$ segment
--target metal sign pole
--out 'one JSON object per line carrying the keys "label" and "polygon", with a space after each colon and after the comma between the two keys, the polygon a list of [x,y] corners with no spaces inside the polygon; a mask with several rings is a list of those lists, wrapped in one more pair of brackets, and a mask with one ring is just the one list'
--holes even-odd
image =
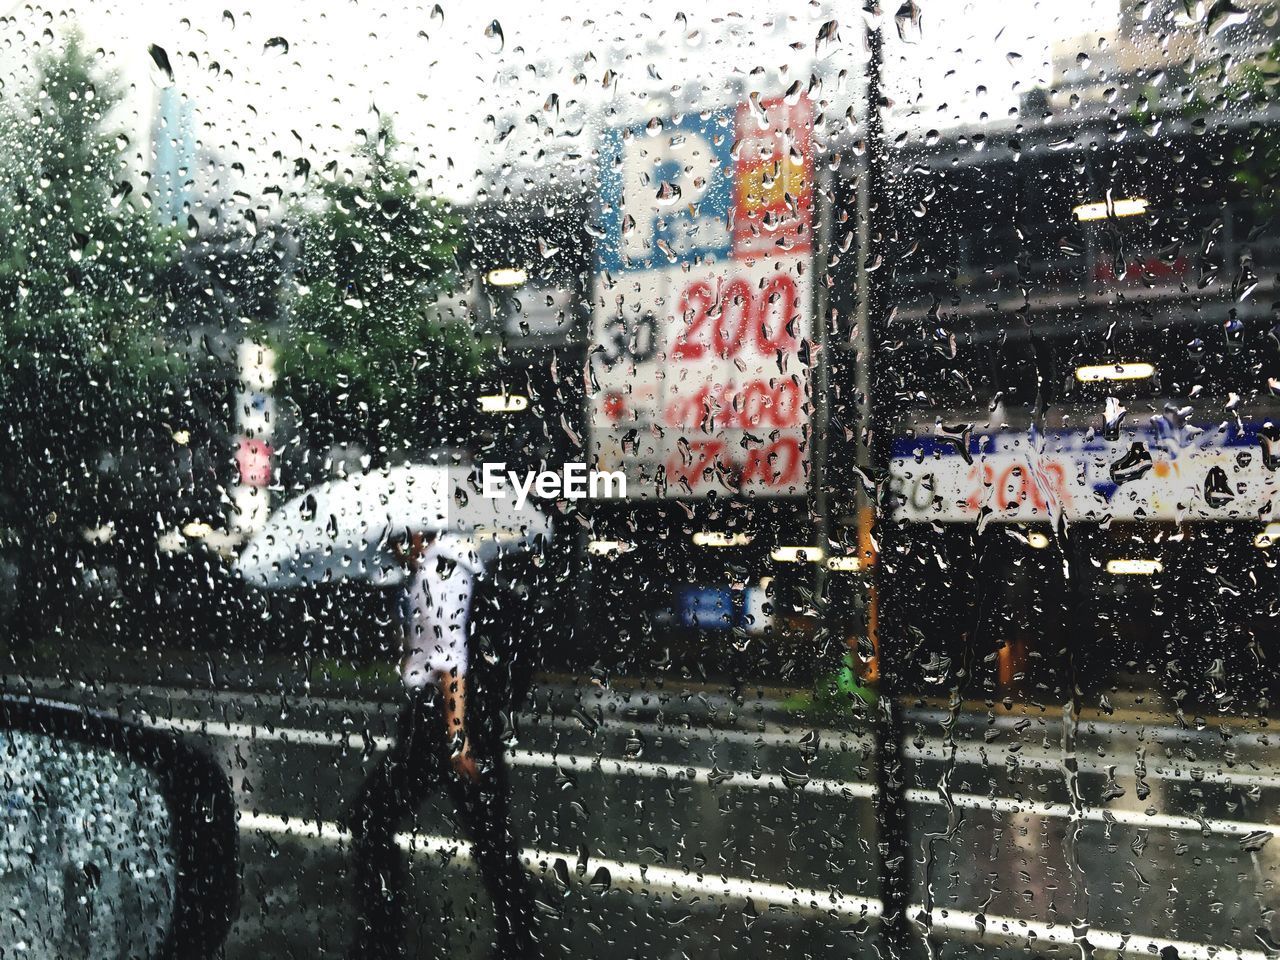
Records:
{"label": "metal sign pole", "polygon": [[[898,534],[890,478],[897,395],[883,350],[876,350],[885,339],[886,291],[881,285],[890,274],[886,246],[892,231],[892,199],[887,188],[886,165],[888,160],[881,111],[882,36],[878,26],[867,25],[867,105],[865,164],[858,191],[860,245],[858,265],[859,298],[857,359],[859,391],[862,395],[864,438],[860,448],[877,486],[877,499],[871,537],[877,546],[869,587],[868,628],[874,635],[879,690],[874,714],[876,788],[877,852],[883,910],[881,929],[886,956],[897,959],[910,954],[910,927],[907,914],[911,888],[910,836],[901,749],[902,727],[900,698],[904,650],[895,616],[884,614],[893,582]],[[871,261],[879,259],[873,282]]]}

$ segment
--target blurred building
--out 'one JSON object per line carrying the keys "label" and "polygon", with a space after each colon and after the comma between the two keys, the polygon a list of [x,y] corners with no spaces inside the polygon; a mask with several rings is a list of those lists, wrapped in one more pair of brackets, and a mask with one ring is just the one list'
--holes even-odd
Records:
{"label": "blurred building", "polygon": [[[1271,395],[1280,385],[1274,306],[1280,231],[1240,170],[1280,122],[1273,107],[1234,110],[1216,94],[1232,78],[1212,68],[1218,48],[1260,54],[1273,44],[1263,17],[1240,15],[1189,27],[1182,4],[1150,4],[1120,13],[1114,30],[1056,46],[1050,87],[1025,94],[1019,118],[1004,127],[903,138],[889,150],[885,194],[870,200],[884,258],[871,276],[887,314],[876,318],[878,364],[892,367],[898,398],[888,415],[899,460],[933,456],[987,442],[1057,443],[1062,463],[1102,472],[1094,492],[1113,498],[1090,519],[1076,517],[1067,578],[1048,503],[1035,520],[1006,521],[988,536],[980,515],[929,522],[929,507],[946,490],[927,491],[913,515],[921,562],[898,615],[921,653],[921,680],[951,675],[962,638],[989,632],[980,672],[992,683],[1023,683],[1059,654],[1071,630],[1128,638],[1111,654],[1138,671],[1173,640],[1217,625],[1244,635],[1268,617],[1269,553],[1259,547],[1267,518],[1247,515],[1258,494],[1246,492],[1186,530],[1177,506],[1119,508],[1109,448],[1071,445],[1105,425],[1108,399],[1126,410],[1125,436],[1170,470],[1173,435],[1188,445],[1203,427],[1229,422],[1231,434],[1184,454],[1181,466],[1238,461],[1226,483],[1243,484],[1261,462],[1260,426],[1280,415]],[[802,679],[829,651],[871,630],[865,571],[857,564],[814,564],[801,546],[856,557],[868,541],[856,491],[867,483],[855,462],[862,375],[853,324],[859,312],[857,193],[866,176],[860,152],[828,146],[816,159],[836,170],[819,203],[831,211],[829,307],[838,339],[831,344],[824,504],[812,489],[781,496],[718,495],[592,504],[574,519],[590,633],[628,647],[627,656],[678,667],[682,660],[730,676]],[[540,458],[577,459],[592,449],[589,403],[593,356],[611,349],[591,320],[595,261],[608,226],[597,184],[583,179],[583,156],[571,149],[558,161],[534,153],[504,169],[506,186],[478,211],[476,277],[507,352],[501,392],[529,394],[529,408],[507,414],[502,443]],[[1223,603],[1196,573],[1225,557],[1246,571],[1248,602]],[[1025,623],[1015,638],[989,625],[1017,597],[1047,610],[1043,636]],[[1185,482],[1201,503],[1216,502],[1208,467]],[[1105,369],[1116,363],[1152,366],[1150,375],[1113,380]],[[974,605],[944,610],[942,601],[959,593]],[[586,654],[607,670],[609,650]]]}
{"label": "blurred building", "polygon": [[[1259,15],[1172,29],[1184,17],[1182,4],[1147,4],[1140,20],[1126,11],[1113,33],[1061,44],[1055,54],[1052,86],[1026,95],[1016,124],[904,143],[892,153],[880,217],[883,263],[874,275],[885,312],[874,319],[878,353],[891,352],[894,481],[901,495],[906,555],[936,558],[937,563],[904,564],[893,614],[916,651],[921,682],[951,683],[961,669],[993,689],[1017,685],[1037,696],[1055,696],[1074,655],[1084,683],[1088,675],[1137,676],[1171,667],[1175,684],[1194,684],[1216,659],[1246,664],[1274,640],[1275,566],[1268,527],[1276,483],[1269,431],[1280,418],[1276,293],[1280,240],[1274,204],[1256,187],[1274,177],[1280,113],[1266,100],[1238,107],[1240,63],[1223,72],[1218,48],[1261,55],[1275,43]],[[843,317],[857,315],[856,276],[837,264],[833,303]],[[1028,624],[1001,612],[1029,607],[1044,616]],[[861,169],[850,163],[843,178],[853,183]]]}

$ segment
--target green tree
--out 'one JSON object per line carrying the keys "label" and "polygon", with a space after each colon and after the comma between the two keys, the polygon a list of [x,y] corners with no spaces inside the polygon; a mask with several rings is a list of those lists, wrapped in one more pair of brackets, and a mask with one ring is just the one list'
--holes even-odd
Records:
{"label": "green tree", "polygon": [[340,171],[334,163],[316,178],[318,189],[293,211],[300,250],[284,327],[278,343],[281,392],[298,406],[303,426],[316,447],[328,442],[357,442],[381,460],[397,453],[465,440],[475,382],[487,349],[468,323],[443,320],[434,304],[453,290],[458,278],[457,256],[462,236],[462,220],[443,200],[429,195],[419,186],[415,169],[393,160],[394,140],[386,124],[365,138],[355,171]]}
{"label": "green tree", "polygon": [[0,105],[0,138],[9,161],[0,166],[0,415],[6,463],[0,474],[0,517],[20,573],[18,631],[31,636],[48,631],[48,600],[69,595],[83,530],[111,520],[111,469],[133,445],[137,430],[180,369],[162,337],[166,297],[159,291],[177,253],[177,239],[156,229],[131,198],[121,139],[108,120],[121,94],[73,36],[61,50],[38,58],[32,86]]}
{"label": "green tree", "polygon": [[[1232,177],[1249,191],[1261,215],[1270,219],[1280,212],[1280,127],[1272,117],[1264,123],[1257,123],[1250,131],[1250,143],[1236,149],[1233,158],[1236,168]],[[1280,88],[1280,41],[1242,66],[1234,82],[1227,85],[1227,99],[1246,115],[1261,115],[1276,107]]]}

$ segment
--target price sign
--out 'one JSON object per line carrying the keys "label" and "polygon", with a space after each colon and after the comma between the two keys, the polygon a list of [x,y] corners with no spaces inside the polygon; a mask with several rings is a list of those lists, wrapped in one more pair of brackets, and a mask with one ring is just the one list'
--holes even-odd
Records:
{"label": "price sign", "polygon": [[588,398],[592,445],[599,469],[626,470],[630,497],[700,497],[712,492],[751,495],[802,495],[807,488],[810,379],[806,362],[811,331],[812,113],[807,99],[777,100],[670,123],[612,132],[600,166],[603,235],[598,246]]}

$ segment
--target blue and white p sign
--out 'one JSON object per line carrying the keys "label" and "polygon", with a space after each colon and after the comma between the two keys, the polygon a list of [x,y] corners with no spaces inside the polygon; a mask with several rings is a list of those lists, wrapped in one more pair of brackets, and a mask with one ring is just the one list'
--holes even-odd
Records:
{"label": "blue and white p sign", "polygon": [[644,126],[607,131],[600,158],[600,204],[604,235],[597,247],[599,268],[613,273],[666,268],[675,264],[725,260],[731,251],[732,233],[729,218],[733,203],[733,160],[731,154],[734,125],[734,112],[726,110],[706,116],[684,116],[679,123],[668,120],[654,133]]}

